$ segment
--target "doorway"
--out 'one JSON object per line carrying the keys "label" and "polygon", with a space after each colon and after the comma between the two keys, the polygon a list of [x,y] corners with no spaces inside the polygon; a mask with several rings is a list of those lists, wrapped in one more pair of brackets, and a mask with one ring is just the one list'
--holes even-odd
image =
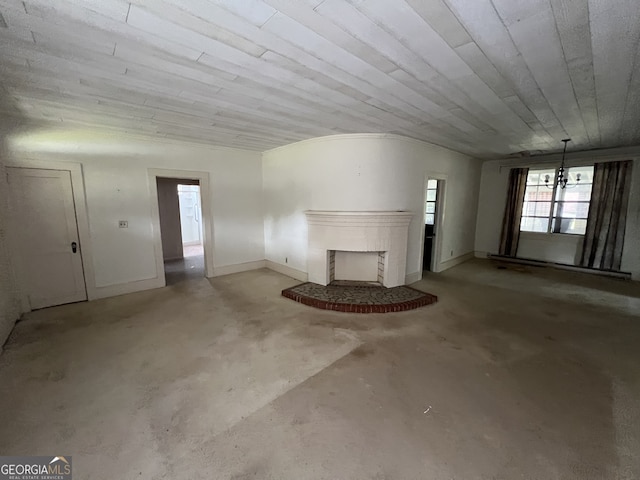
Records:
{"label": "doorway", "polygon": [[156,182],[165,279],[167,285],[173,285],[189,279],[196,279],[205,277],[204,243],[202,221],[202,211],[200,185],[199,179],[190,179],[157,177]]}
{"label": "doorway", "polygon": [[423,271],[433,272],[437,270],[436,268],[438,257],[439,235],[440,225],[442,217],[442,195],[444,180],[433,178],[428,178],[426,184],[425,202],[424,225],[423,265]]}
{"label": "doorway", "polygon": [[87,300],[87,293],[75,202],[73,193],[71,172],[66,170],[27,168],[7,168],[7,178],[9,185],[9,203],[12,249],[17,253],[15,258],[19,282],[30,309],[35,309]]}

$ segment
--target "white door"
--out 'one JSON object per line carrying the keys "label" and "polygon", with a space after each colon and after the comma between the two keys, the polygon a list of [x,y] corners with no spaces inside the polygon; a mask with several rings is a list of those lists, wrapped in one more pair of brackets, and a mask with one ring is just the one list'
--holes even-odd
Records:
{"label": "white door", "polygon": [[11,215],[11,235],[18,254],[17,263],[18,275],[28,297],[32,309],[80,301],[87,299],[70,172],[62,170],[53,170],[22,168],[8,168],[9,198]]}

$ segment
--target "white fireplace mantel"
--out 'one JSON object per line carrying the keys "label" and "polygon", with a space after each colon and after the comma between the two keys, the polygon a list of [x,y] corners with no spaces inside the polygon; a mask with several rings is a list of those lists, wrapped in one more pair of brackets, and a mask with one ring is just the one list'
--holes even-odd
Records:
{"label": "white fireplace mantel", "polygon": [[332,252],[338,251],[359,252],[380,252],[383,265],[381,276],[383,286],[392,287],[405,284],[406,262],[408,235],[408,229],[413,213],[404,211],[306,211],[308,226],[308,273],[309,281],[324,285],[330,283],[331,271],[330,257]]}

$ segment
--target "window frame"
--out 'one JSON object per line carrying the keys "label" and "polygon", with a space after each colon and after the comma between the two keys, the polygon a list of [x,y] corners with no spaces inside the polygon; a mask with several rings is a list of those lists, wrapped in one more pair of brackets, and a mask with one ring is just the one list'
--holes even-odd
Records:
{"label": "window frame", "polygon": [[[425,190],[425,207],[424,224],[426,225],[435,226],[438,212],[438,199],[439,195],[438,188],[439,187],[438,180],[436,179],[429,178],[427,182],[427,187]],[[435,191],[435,200],[428,200],[429,191]],[[433,222],[428,224],[427,220],[427,215],[433,215]],[[433,203],[434,211],[432,212],[428,212],[428,205]],[[429,187],[429,182],[433,180],[436,182],[435,187]]]}
{"label": "window frame", "polygon": [[[584,236],[584,233],[574,233],[555,231],[559,229],[560,221],[563,217],[554,215],[556,204],[560,205],[566,203],[587,203],[590,210],[591,203],[591,198],[587,201],[573,201],[557,200],[557,192],[558,188],[557,179],[560,168],[559,166],[554,169],[553,184],[553,188],[549,188],[552,194],[551,196],[550,205],[548,216],[544,217],[532,215],[521,215],[521,218],[547,218],[547,232],[524,230],[520,226],[520,233],[539,235],[559,235]],[[591,163],[587,165],[581,165],[565,166],[565,174],[568,175],[568,170],[575,168],[595,168]],[[539,168],[531,169],[530,167],[529,171],[540,171],[551,170],[551,168]],[[593,186],[593,177],[590,182],[581,184]],[[546,203],[542,201],[538,203]],[[542,185],[539,182],[538,186]]]}

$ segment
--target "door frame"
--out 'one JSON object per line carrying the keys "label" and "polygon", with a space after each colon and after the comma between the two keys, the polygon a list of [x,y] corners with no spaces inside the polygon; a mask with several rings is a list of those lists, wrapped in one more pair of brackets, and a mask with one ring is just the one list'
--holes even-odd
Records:
{"label": "door frame", "polygon": [[[92,247],[85,190],[83,169],[81,163],[52,160],[41,160],[26,158],[19,161],[9,160],[5,162],[5,168],[18,168],[48,170],[66,171],[70,173],[72,190],[80,248],[80,254],[83,267],[85,287],[88,301],[100,298],[96,290]],[[22,274],[16,271],[19,283],[21,307],[26,311],[31,311]]]}
{"label": "door frame", "polygon": [[441,272],[442,244],[442,237],[441,232],[445,217],[446,202],[445,200],[448,175],[446,174],[433,172],[425,175],[423,186],[422,203],[421,227],[419,264],[420,272],[422,272],[423,267],[425,236],[425,227],[424,221],[426,213],[426,196],[428,180],[432,179],[438,181],[438,186],[436,204],[436,215],[435,219],[436,233],[436,240],[432,246],[431,272],[436,273]]}
{"label": "door frame", "polygon": [[198,180],[200,188],[200,198],[202,217],[202,230],[204,253],[205,278],[212,277],[214,272],[214,246],[212,206],[209,172],[181,170],[148,168],[148,188],[150,197],[152,229],[157,276],[161,281],[162,286],[166,286],[159,211],[156,178],[168,178],[190,180]]}

